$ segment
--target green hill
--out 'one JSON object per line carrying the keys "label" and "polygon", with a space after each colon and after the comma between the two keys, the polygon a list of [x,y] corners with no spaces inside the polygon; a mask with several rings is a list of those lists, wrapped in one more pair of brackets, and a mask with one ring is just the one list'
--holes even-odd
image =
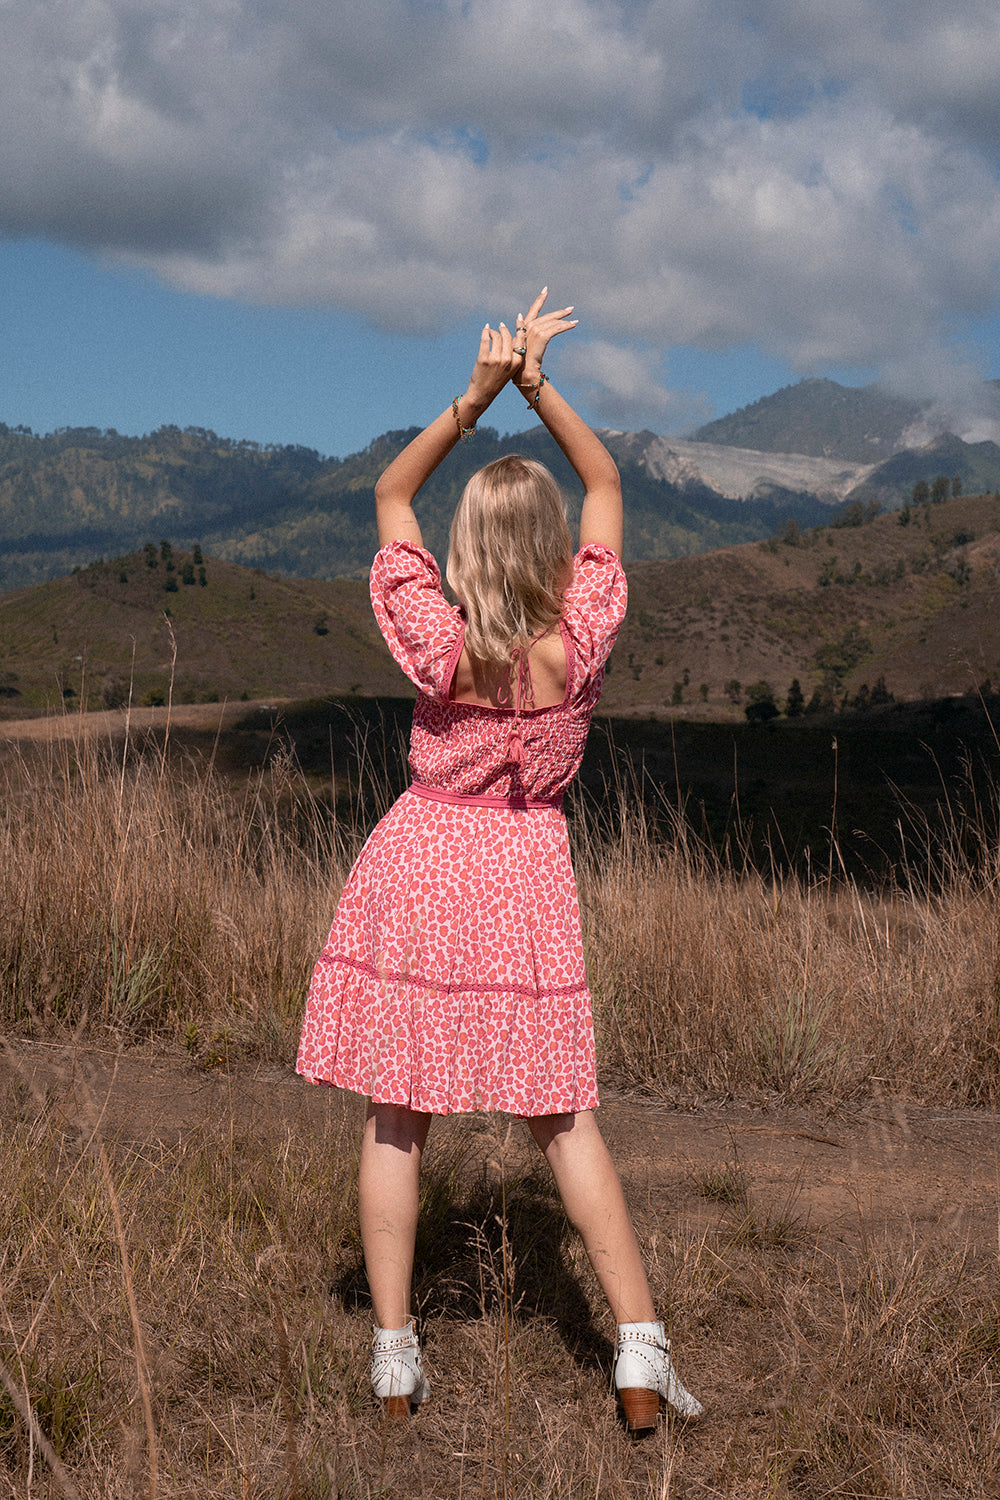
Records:
{"label": "green hill", "polygon": [[968,443],[952,434],[945,434],[933,441],[917,448],[901,450],[876,468],[850,492],[849,501],[877,499],[884,505],[893,505],[911,497],[914,486],[921,480],[930,486],[939,475],[950,481],[957,477],[965,491],[972,494],[1000,489],[1000,446],[991,441]]}

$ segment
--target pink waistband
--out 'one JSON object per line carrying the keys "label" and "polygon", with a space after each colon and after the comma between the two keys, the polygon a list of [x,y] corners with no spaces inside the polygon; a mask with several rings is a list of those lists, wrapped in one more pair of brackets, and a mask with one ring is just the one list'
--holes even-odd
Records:
{"label": "pink waistband", "polygon": [[539,797],[523,794],[506,796],[483,794],[463,794],[430,786],[414,781],[408,789],[418,795],[433,801],[466,806],[481,806],[516,810],[549,809],[561,810],[563,805],[562,793],[552,797]]}

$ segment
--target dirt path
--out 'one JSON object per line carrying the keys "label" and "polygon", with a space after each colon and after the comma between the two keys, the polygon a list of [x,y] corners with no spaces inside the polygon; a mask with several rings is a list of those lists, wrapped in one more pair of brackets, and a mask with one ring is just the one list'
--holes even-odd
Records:
{"label": "dirt path", "polygon": [[158,707],[134,706],[130,709],[97,710],[83,714],[75,712],[49,714],[26,719],[0,719],[0,740],[50,742],[79,739],[83,737],[110,739],[125,735],[126,727],[132,733],[168,727],[212,732],[226,730],[252,710],[283,703],[282,699],[195,704],[178,704]]}
{"label": "dirt path", "polygon": [[[771,1112],[736,1106],[681,1112],[654,1101],[606,1092],[599,1119],[638,1215],[650,1221],[681,1218],[692,1227],[740,1217],[748,1203],[705,1195],[709,1181],[745,1182],[755,1212],[772,1220],[787,1213],[825,1239],[854,1243],[882,1227],[921,1245],[946,1240],[997,1253],[1000,1220],[1000,1117],[982,1112],[918,1108],[889,1101],[863,1108],[777,1108]],[[337,1091],[309,1087],[287,1070],[270,1065],[245,1065],[228,1072],[204,1072],[182,1054],[107,1050],[21,1041],[8,1043],[0,1059],[0,1099],[29,1095],[55,1106],[68,1128],[88,1129],[96,1104],[105,1138],[126,1143],[177,1140],[190,1131],[282,1132],[315,1129],[334,1116],[362,1121],[362,1101]],[[446,1148],[458,1136],[472,1137],[471,1159],[477,1159],[477,1135],[486,1139],[484,1117],[464,1116],[438,1122],[431,1140]],[[532,1155],[525,1130],[515,1122],[509,1135],[515,1155]]]}

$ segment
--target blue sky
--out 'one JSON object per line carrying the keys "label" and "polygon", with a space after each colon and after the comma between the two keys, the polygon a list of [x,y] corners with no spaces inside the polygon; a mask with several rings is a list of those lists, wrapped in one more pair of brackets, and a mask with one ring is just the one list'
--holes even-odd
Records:
{"label": "blue sky", "polygon": [[[1000,374],[1000,114],[1000,12],[992,0],[955,0],[947,9],[917,0],[531,0],[135,0],[6,0],[0,75],[0,420],[38,429],[88,424],[139,433],[166,422],[346,455],[387,429],[425,422],[464,386],[481,322],[515,314],[544,279],[555,303],[574,302],[581,325],[551,348],[550,371],[594,423],[677,433],[808,374],[856,382],[876,378],[937,403],[943,421],[970,437],[1000,436],[981,381]],[[520,398],[506,392],[489,419],[504,431],[528,426]]]}

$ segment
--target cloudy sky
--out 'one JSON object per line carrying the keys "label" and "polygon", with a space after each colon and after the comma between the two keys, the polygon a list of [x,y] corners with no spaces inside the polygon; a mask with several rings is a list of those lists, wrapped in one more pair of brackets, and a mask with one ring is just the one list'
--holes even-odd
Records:
{"label": "cloudy sky", "polygon": [[[0,0],[0,420],[36,427],[91,424],[137,433],[170,421],[345,454],[387,429],[427,420],[463,387],[479,327],[520,311],[543,281],[557,304],[574,303],[581,325],[551,350],[551,371],[594,422],[675,432],[811,373],[857,382],[877,377],[938,399],[968,437],[994,436],[981,394],[982,378],[1000,375],[1000,5],[986,0],[520,0]],[[526,426],[521,399],[507,392],[494,412],[502,430]]]}

